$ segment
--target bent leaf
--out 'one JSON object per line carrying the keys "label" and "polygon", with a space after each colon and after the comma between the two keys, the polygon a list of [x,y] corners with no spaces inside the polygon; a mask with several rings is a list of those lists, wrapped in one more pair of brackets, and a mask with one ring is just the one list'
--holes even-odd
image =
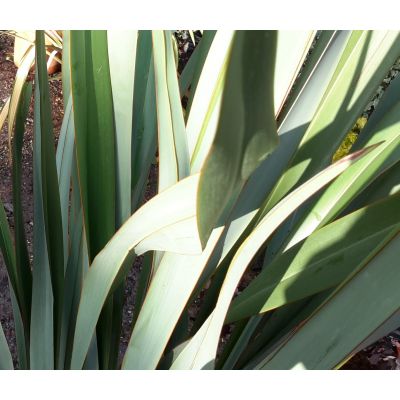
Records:
{"label": "bent leaf", "polygon": [[239,282],[248,265],[268,238],[287,217],[316,192],[339,175],[350,165],[373,149],[369,149],[350,155],[319,173],[291,193],[275,206],[262,220],[259,224],[240,246],[229,267],[215,308],[203,325],[179,356],[171,367],[175,369],[206,369],[213,368],[220,334],[232,297]]}
{"label": "bent leaf", "polygon": [[[123,276],[130,266],[133,256],[142,252],[155,249],[165,251],[169,251],[172,242],[172,250],[186,254],[196,254],[201,252],[201,246],[197,234],[181,242],[182,230],[187,233],[187,220],[191,218],[194,228],[196,223],[195,216],[195,199],[198,182],[198,174],[185,179],[158,195],[143,206],[126,221],[104,248],[95,258],[85,278],[78,312],[71,365],[74,370],[82,368],[101,309],[111,291],[118,283],[118,278]],[[160,232],[169,236],[170,240],[160,243],[159,238]],[[155,234],[155,243],[151,240]],[[193,228],[190,232],[197,231]],[[140,244],[139,250],[135,249]],[[168,212],[163,211],[168,208]]]}
{"label": "bent leaf", "polygon": [[209,236],[235,192],[266,157],[276,147],[278,140],[275,117],[273,90],[276,42],[276,32],[269,31],[261,32],[240,31],[236,33],[234,37],[227,69],[220,114],[216,135],[208,157],[202,169],[199,187],[198,202],[198,223],[200,236],[204,246]]}

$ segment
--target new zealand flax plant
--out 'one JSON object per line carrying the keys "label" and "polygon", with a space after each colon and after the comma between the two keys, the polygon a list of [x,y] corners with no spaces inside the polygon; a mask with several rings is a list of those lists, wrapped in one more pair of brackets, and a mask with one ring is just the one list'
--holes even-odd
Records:
{"label": "new zealand flax plant", "polygon": [[[10,230],[2,203],[0,209],[0,245],[8,272],[15,323],[19,366],[25,369],[327,369],[338,368],[356,352],[400,325],[400,268],[400,77],[392,82],[346,157],[331,160],[400,53],[400,34],[393,31],[320,31],[293,32],[259,31],[206,31],[179,78],[171,31],[63,31],[62,77],[65,112],[57,148],[53,135],[44,32],[37,31],[35,43],[35,82],[19,82],[21,95],[10,100],[15,106],[15,124],[11,124],[15,229]],[[21,151],[26,117],[33,90],[34,94],[34,223],[33,262],[29,258],[22,217],[21,186]],[[129,343],[120,366],[118,357],[126,276],[137,256],[144,254],[138,281]],[[146,183],[157,153],[158,159],[158,184],[156,196],[144,203]],[[13,368],[13,361],[2,330],[0,330],[0,368]],[[240,282],[256,264],[258,273],[244,289]],[[189,97],[184,111],[182,107],[183,95]],[[220,334],[227,325],[231,334]]]}

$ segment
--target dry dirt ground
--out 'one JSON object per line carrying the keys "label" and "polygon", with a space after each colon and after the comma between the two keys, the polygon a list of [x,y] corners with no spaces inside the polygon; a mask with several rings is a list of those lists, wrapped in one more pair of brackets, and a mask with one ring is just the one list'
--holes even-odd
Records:
{"label": "dry dirt ground", "polygon": [[[395,362],[399,355],[400,329],[357,354],[342,369],[393,369],[400,368]],[[23,163],[22,194],[25,225],[29,250],[32,254],[33,216],[32,144],[33,136],[33,111],[31,103],[24,140],[22,165]],[[18,368],[15,339],[14,325],[7,277],[2,256],[0,254],[0,320],[13,356],[15,366]],[[12,192],[10,162],[8,148],[7,124],[0,133],[0,194],[12,229],[13,227],[13,217]],[[0,33],[0,109],[4,104],[12,90],[16,69],[12,61],[13,39],[6,35]],[[126,282],[124,311],[121,337],[120,356],[125,352],[129,339],[136,288],[137,277],[141,267],[142,258],[138,256]],[[56,75],[50,82],[50,88],[52,101],[54,133],[57,141],[62,121],[63,113],[62,84]],[[180,30],[177,36],[179,45],[180,61],[180,70],[193,49],[193,43]],[[153,164],[147,189],[146,200],[154,195],[157,182],[157,168]]]}

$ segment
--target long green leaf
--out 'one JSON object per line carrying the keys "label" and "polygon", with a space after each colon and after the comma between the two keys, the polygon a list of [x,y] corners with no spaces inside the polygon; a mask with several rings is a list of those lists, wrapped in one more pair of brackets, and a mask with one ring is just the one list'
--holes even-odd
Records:
{"label": "long green leaf", "polygon": [[[18,273],[18,285],[15,293],[13,288],[9,289],[16,295],[16,300],[14,306],[18,308],[14,310],[16,329],[18,329],[18,341],[19,353],[23,358],[20,362],[25,369],[29,364],[29,360],[26,353],[29,341],[29,332],[31,305],[32,287],[32,277],[25,233],[21,194],[22,182],[21,178],[22,158],[22,149],[25,127],[26,116],[27,116],[32,93],[32,84],[25,84],[21,92],[20,102],[17,109],[15,124],[14,140],[12,147],[13,163],[12,167],[13,189],[14,221],[16,262],[16,266]],[[20,335],[22,329],[23,335]]]}
{"label": "long green leaf", "polygon": [[[113,102],[116,142],[116,227],[120,227],[131,214],[131,174],[132,120],[135,72],[137,37],[137,31],[108,31],[107,35]],[[113,297],[113,331],[112,333],[109,368],[116,368],[119,354],[119,342],[121,334],[122,319],[123,313],[124,289],[125,285],[122,282],[121,285],[115,293]]]}
{"label": "long green leaf", "polygon": [[315,31],[278,31],[277,36],[277,45],[275,65],[274,94],[274,105],[275,115],[279,114],[289,94],[303,64],[315,35]]}
{"label": "long green leaf", "polygon": [[400,161],[395,164],[379,175],[379,177],[372,182],[367,187],[361,194],[354,199],[348,207],[343,213],[345,215],[353,211],[372,203],[372,202],[380,200],[388,196],[396,193],[400,191]]}
{"label": "long green leaf", "polygon": [[54,369],[54,334],[53,311],[53,298],[49,260],[47,249],[42,191],[43,182],[41,145],[40,115],[39,85],[35,85],[34,121],[37,127],[34,131],[33,170],[34,223],[33,228],[33,265],[32,300],[30,336],[30,369],[44,369],[49,370]]}
{"label": "long green leaf", "polygon": [[[250,175],[263,159],[276,147],[278,139],[276,131],[275,117],[273,105],[273,83],[276,45],[276,33],[270,32],[237,32],[233,41],[226,77],[217,132],[212,147],[202,171],[199,187],[198,204],[198,221],[200,236],[204,246],[207,240],[231,197]],[[248,74],[249,67],[253,70],[252,74]]]}
{"label": "long green leaf", "polygon": [[171,36],[170,32],[153,31],[152,35],[153,39],[154,69],[155,79],[158,131],[159,155],[159,192],[172,185],[189,174],[189,158],[185,127],[178,85],[177,74],[172,48]]}
{"label": "long green leaf", "polygon": [[277,258],[254,279],[251,283],[233,302],[226,319],[229,322],[273,309],[337,285],[347,277],[386,236],[396,226],[400,226],[400,215],[397,211],[400,195],[395,195],[386,200],[372,206],[357,211],[318,230],[304,241],[297,244]]}
{"label": "long green leaf", "polygon": [[116,138],[116,186],[117,200],[116,198],[117,228],[131,215],[131,152],[132,130],[132,121],[134,86],[137,37],[137,31],[108,31],[107,35],[108,41],[108,50],[109,56],[115,126]]}
{"label": "long green leaf", "polygon": [[[89,263],[88,248],[83,225],[83,215],[81,203],[76,158],[74,155],[71,180],[72,186],[70,214],[71,227],[70,232],[71,244],[65,278],[64,314],[63,315],[63,327],[61,339],[60,359],[59,360],[60,365],[64,364],[64,368],[70,369],[74,333],[75,329],[77,315],[84,277],[87,273],[89,268]],[[98,369],[98,364],[97,345],[91,344],[87,360],[87,364],[97,357],[95,361]],[[92,342],[96,342],[96,336],[94,333]],[[95,351],[96,357],[91,357]]]}
{"label": "long green leaf", "polygon": [[206,59],[211,46],[215,37],[216,31],[209,30],[205,30],[199,44],[195,48],[184,69],[180,77],[179,83],[181,96],[183,96],[190,85],[190,91],[188,101],[186,108],[186,120],[190,112],[194,97],[204,65]]}
{"label": "long green leaf", "polygon": [[[188,175],[190,170],[189,163],[189,157],[187,139],[179,89],[175,59],[172,44],[172,34],[168,31],[152,31],[153,45],[153,54],[156,98],[158,133],[158,151],[159,161],[158,192],[162,191]],[[153,269],[157,268],[162,257],[162,253],[156,252],[153,258]]]}
{"label": "long green leaf", "polygon": [[71,92],[71,77],[70,73],[71,69],[70,64],[70,30],[63,30],[62,53],[63,57],[62,64],[62,84],[63,88],[62,88],[64,104],[64,110],[67,106],[68,102]]}
{"label": "long green leaf", "polygon": [[216,132],[223,88],[225,77],[227,64],[229,57],[229,53],[234,35],[234,31],[227,31],[223,30],[216,33],[211,45],[205,61],[194,93],[186,128],[191,164],[191,173],[195,173],[199,172],[204,162],[213,142]]}
{"label": "long green leaf", "polygon": [[132,169],[131,179],[132,195],[132,212],[136,211],[142,200],[150,167],[155,158],[156,146],[156,111],[154,80],[154,66],[152,58],[152,38],[151,31],[139,31],[136,50],[136,55],[134,89],[132,119],[132,147],[131,151]]}
{"label": "long green leaf", "polygon": [[299,326],[332,294],[335,289],[329,289],[310,298],[301,300],[295,303],[291,303],[276,310],[271,315],[268,313],[262,318],[263,326],[260,326],[257,336],[242,353],[236,367],[242,369],[253,369],[267,356],[273,352],[276,347],[291,331]]}
{"label": "long green leaf", "polygon": [[29,331],[29,323],[24,325],[21,314],[15,294],[13,289],[9,283],[11,301],[14,321],[15,331],[15,337],[17,346],[18,362],[19,369],[24,370],[29,369],[29,340],[27,340],[26,335],[27,331]]}
{"label": "long green leaf", "polygon": [[[45,244],[50,270],[50,274],[54,299],[54,322],[55,354],[57,355],[59,347],[59,337],[61,329],[62,308],[64,285],[64,260],[63,241],[59,239],[63,237],[62,224],[62,219],[57,175],[51,112],[48,77],[46,63],[46,55],[44,41],[44,34],[41,30],[36,33],[36,85],[35,100],[37,112],[35,120],[35,130],[40,136],[40,171],[36,172],[41,174],[40,194],[43,220],[38,222],[40,225],[43,221],[43,228],[45,236]],[[35,135],[36,140],[39,138]]]}
{"label": "long green leaf", "polygon": [[287,97],[283,108],[277,115],[278,120],[283,121],[292,107],[294,102],[303,90],[311,76],[313,75],[315,69],[318,64],[319,60],[325,56],[329,48],[341,32],[325,30],[318,33],[318,38],[312,47],[309,47],[309,53],[304,63],[301,68],[301,72],[297,77],[290,92]]}
{"label": "long green leaf", "polygon": [[[133,160],[132,185],[132,213],[140,207],[145,195],[147,181],[151,170],[151,166],[155,159],[157,139],[157,127],[156,122],[157,118],[155,110],[156,108],[155,89],[154,68],[153,62],[151,62],[147,84],[145,96],[143,100],[145,104],[142,111],[142,115],[138,115],[139,122],[134,123],[133,149],[134,153],[132,156]],[[135,89],[135,97],[137,91]]]}
{"label": "long green leaf", "polygon": [[[385,244],[377,249],[374,256],[367,259],[363,266],[345,281],[319,308],[314,314],[285,340],[281,344],[272,355],[258,365],[258,369],[328,369],[333,368],[349,355],[369,334],[398,312],[400,301],[400,293],[397,289],[397,285],[399,273],[398,266],[398,258],[400,254],[400,236],[398,227],[389,237]],[[317,331],[320,340],[316,341],[314,336]]]}
{"label": "long green leaf", "polygon": [[[85,228],[88,240],[91,261],[114,233],[115,229],[115,137],[110,72],[109,67],[107,45],[107,33],[103,31],[71,31],[70,43],[71,51],[71,86],[75,127],[75,136],[80,187],[85,221]],[[91,179],[94,175],[98,179]]]}
{"label": "long green leaf", "polygon": [[8,122],[9,144],[11,149],[11,140],[14,128],[18,106],[21,98],[21,94],[26,81],[30,70],[35,61],[35,45],[29,45],[22,59],[19,67],[16,74],[13,90],[10,99],[8,114]]}
{"label": "long green leaf", "polygon": [[66,269],[65,282],[64,304],[63,315],[62,328],[60,340],[61,344],[60,346],[59,369],[62,369],[69,366],[70,361],[68,358],[69,352],[72,348],[72,338],[75,327],[75,323],[78,305],[75,299],[80,293],[81,287],[79,283],[82,279],[83,272],[81,256],[82,254],[80,250],[83,244],[83,229],[82,220],[78,219],[75,223],[71,232],[71,247]]}
{"label": "long green leaf", "polygon": [[8,117],[9,108],[10,104],[10,97],[9,97],[2,107],[0,114],[0,132],[2,129],[4,124]]}
{"label": "long green leaf", "polygon": [[[94,258],[102,249],[115,232],[116,226],[116,217],[115,213],[116,199],[115,125],[113,107],[113,102],[106,31],[71,31],[70,43],[71,63],[71,86],[75,127],[75,136],[80,188],[84,218],[84,224],[89,250],[89,259],[91,263]],[[113,301],[111,297],[106,304],[99,322],[98,333],[98,340],[100,351],[100,364],[102,368],[107,368],[110,359],[113,312]]]}
{"label": "long green leaf", "polygon": [[60,131],[59,139],[56,154],[57,173],[59,185],[60,199],[62,218],[63,234],[64,264],[66,269],[69,248],[68,233],[68,229],[69,223],[68,216],[70,196],[71,170],[72,172],[73,152],[75,151],[74,140],[74,136],[75,132],[72,108],[72,97],[70,96],[65,109],[65,113]]}

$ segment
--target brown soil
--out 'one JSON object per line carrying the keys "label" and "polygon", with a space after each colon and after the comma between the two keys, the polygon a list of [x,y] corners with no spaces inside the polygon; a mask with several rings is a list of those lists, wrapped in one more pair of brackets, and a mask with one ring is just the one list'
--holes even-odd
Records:
{"label": "brown soil", "polygon": [[[396,331],[390,335],[355,355],[342,369],[393,369],[400,368],[396,363],[400,345],[400,332]],[[30,254],[32,254],[33,222],[33,182],[32,175],[33,109],[31,104],[26,126],[24,141],[22,162],[23,166],[22,185],[22,197],[26,232]],[[8,285],[8,279],[2,256],[0,254],[0,320],[12,354],[15,367],[18,368],[13,317]],[[0,193],[11,228],[13,230],[13,215],[11,173],[8,146],[8,128],[6,123],[0,133]],[[12,61],[13,43],[13,38],[0,33],[0,110],[11,93],[16,72],[16,67]],[[125,299],[121,337],[120,354],[121,360],[129,341],[137,278],[141,268],[142,258],[138,257],[126,280]],[[54,133],[57,141],[62,121],[63,113],[62,83],[57,79],[51,79],[50,88],[52,102]],[[182,41],[189,40],[179,30],[177,36],[179,47],[180,59],[180,70],[193,50],[193,45],[190,40],[188,46]],[[151,170],[145,198],[147,200],[154,196],[157,183],[157,166],[153,165]],[[199,38],[196,33],[196,43]]]}

